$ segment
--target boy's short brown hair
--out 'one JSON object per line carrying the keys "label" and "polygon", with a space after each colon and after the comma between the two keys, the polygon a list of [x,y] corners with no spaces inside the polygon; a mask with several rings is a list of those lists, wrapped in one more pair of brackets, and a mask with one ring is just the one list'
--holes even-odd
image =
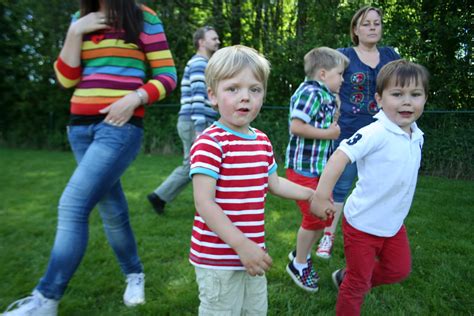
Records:
{"label": "boy's short brown hair", "polygon": [[429,73],[424,66],[402,59],[392,61],[383,66],[378,75],[376,81],[376,93],[382,96],[383,91],[392,83],[398,86],[404,87],[410,84],[413,79],[417,86],[420,82],[423,87],[426,95],[428,95],[429,89]]}
{"label": "boy's short brown hair", "polygon": [[256,79],[262,83],[262,84],[266,93],[267,83],[270,71],[270,64],[268,60],[254,49],[243,45],[233,45],[235,46],[225,47],[220,49],[213,54],[208,63],[205,72],[205,79],[207,87],[216,93],[218,83],[223,80],[231,78],[247,67],[250,68]]}
{"label": "boy's short brown hair", "polygon": [[330,70],[342,64],[343,64],[345,69],[349,63],[349,59],[343,54],[334,49],[326,47],[319,47],[311,50],[304,56],[304,70],[307,77],[313,77],[316,72],[321,69]]}

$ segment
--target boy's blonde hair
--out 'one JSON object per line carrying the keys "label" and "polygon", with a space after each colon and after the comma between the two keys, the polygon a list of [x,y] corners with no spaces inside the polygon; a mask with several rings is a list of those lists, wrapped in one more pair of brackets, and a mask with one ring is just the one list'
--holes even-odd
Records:
{"label": "boy's blonde hair", "polygon": [[414,79],[415,85],[421,84],[423,87],[426,95],[428,95],[429,89],[429,73],[424,66],[403,59],[399,59],[388,63],[381,68],[376,80],[376,91],[381,97],[384,90],[391,84],[402,87],[408,86]]}
{"label": "boy's blonde hair", "polygon": [[250,68],[256,79],[262,83],[264,88],[264,92],[266,93],[268,79],[270,71],[270,64],[268,60],[254,49],[243,45],[233,45],[235,46],[225,47],[220,49],[213,54],[208,63],[205,72],[205,81],[208,88],[215,92],[217,91],[217,86],[220,81],[234,77],[236,75],[246,67]]}
{"label": "boy's blonde hair", "polygon": [[334,49],[326,47],[320,47],[310,50],[304,57],[304,70],[307,77],[313,77],[317,71],[321,69],[330,70],[340,65],[344,65],[345,69],[349,63],[349,59],[343,54]]}

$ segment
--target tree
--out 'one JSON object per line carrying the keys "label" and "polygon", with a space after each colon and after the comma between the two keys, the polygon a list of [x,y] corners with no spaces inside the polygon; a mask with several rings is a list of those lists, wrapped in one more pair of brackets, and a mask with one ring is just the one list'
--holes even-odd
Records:
{"label": "tree", "polygon": [[[192,42],[192,35],[197,28],[206,24],[215,26],[225,46],[239,43],[254,47],[270,60],[272,68],[266,103],[274,105],[286,105],[297,86],[304,78],[303,55],[315,46],[344,47],[351,45],[348,29],[352,16],[359,7],[369,2],[364,0],[181,0],[145,0],[145,4],[157,11],[164,24],[168,41],[180,76],[186,62],[195,51]],[[66,143],[63,130],[68,118],[68,100],[70,93],[57,88],[52,66],[61,48],[72,13],[77,10],[77,3],[71,1],[51,0],[47,3],[33,0],[1,0],[0,5],[0,22],[2,26],[2,40],[0,44],[0,66],[2,102],[2,115],[0,119],[0,140],[24,145],[64,147]],[[402,56],[426,65],[432,75],[431,82],[430,106],[439,109],[473,109],[472,50],[472,2],[467,0],[380,0],[373,3],[385,11],[383,45],[395,46]],[[178,103],[180,93],[177,89],[164,103]]]}

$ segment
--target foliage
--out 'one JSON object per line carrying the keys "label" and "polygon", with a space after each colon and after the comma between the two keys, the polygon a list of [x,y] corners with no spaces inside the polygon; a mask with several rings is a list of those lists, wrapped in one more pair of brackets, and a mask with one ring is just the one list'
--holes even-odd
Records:
{"label": "foliage", "polygon": [[[135,233],[140,255],[145,267],[147,304],[130,310],[123,305],[122,298],[125,283],[113,253],[107,242],[97,209],[93,211],[90,220],[89,245],[84,259],[72,280],[60,305],[59,315],[113,316],[118,315],[196,315],[199,302],[193,268],[188,261],[189,247],[194,210],[190,185],[174,202],[167,205],[166,215],[158,217],[152,210],[145,196],[161,182],[182,159],[178,156],[141,155],[125,173],[122,182],[129,202],[131,222]],[[472,181],[449,180],[435,177],[420,177],[411,211],[406,221],[413,259],[413,268],[410,277],[403,283],[375,288],[366,298],[363,310],[363,315],[472,315],[474,311],[472,296],[472,280],[474,268],[470,259],[474,250],[472,239],[472,222],[474,186]],[[7,149],[0,147],[0,171],[2,182],[0,189],[0,212],[2,219],[0,231],[0,272],[3,278],[0,288],[0,311],[13,301],[29,294],[45,270],[56,227],[56,209],[59,197],[74,167],[74,159],[70,152]],[[313,256],[316,268],[321,277],[319,293],[310,294],[297,287],[286,273],[287,255],[293,249],[300,220],[299,213],[294,202],[269,196],[266,208],[266,242],[274,264],[268,273],[269,315],[333,315],[337,292],[332,285],[331,273],[344,265],[341,233],[337,233],[333,259],[326,261]]]}
{"label": "foliage", "polygon": [[[474,113],[454,113],[436,112],[431,109],[431,104],[428,104],[428,111],[424,113],[417,123],[425,134],[425,141],[423,149],[423,157],[421,169],[422,174],[451,177],[458,179],[474,179],[474,135],[471,130],[474,123]],[[148,153],[178,153],[182,151],[182,146],[177,134],[175,126],[176,120],[176,108],[170,107],[154,107],[149,110],[145,120],[145,133],[144,150]],[[266,106],[262,109],[260,114],[252,125],[266,133],[272,142],[276,158],[279,165],[283,165],[285,152],[288,141],[288,109],[283,107]]]}
{"label": "foliage", "polygon": [[[472,21],[473,5],[471,1],[463,0],[428,0],[420,1],[400,0],[380,3],[387,13],[386,38],[398,48],[402,56],[420,63],[426,66],[432,75],[431,82],[431,102],[435,108],[458,110],[474,108],[472,91],[474,87],[473,74],[471,66],[473,62],[473,47]],[[411,27],[402,27],[407,24]]]}
{"label": "foliage", "polygon": [[433,112],[435,113],[426,113],[419,119],[418,123],[424,132],[425,143],[424,145],[421,171],[427,174],[442,176],[447,176],[455,178],[474,179],[474,150],[472,144],[474,144],[474,135],[472,132],[472,127],[474,123],[474,117],[473,113],[469,114],[441,113]]}
{"label": "foliage", "polygon": [[[145,0],[144,3],[157,11],[163,21],[171,50],[180,76],[189,57],[194,53],[191,37],[197,27],[207,24],[214,25],[220,34],[224,46],[240,43],[254,47],[266,55],[273,66],[266,101],[270,105],[287,105],[291,95],[304,77],[302,62],[304,54],[314,46],[345,47],[351,45],[348,29],[352,15],[360,7],[370,2],[363,0],[186,0]],[[52,0],[47,3],[31,0],[1,0],[0,5],[0,21],[2,28],[0,47],[0,83],[2,114],[0,118],[0,142],[21,147],[46,148],[68,148],[64,130],[68,120],[68,100],[72,92],[57,88],[52,65],[61,48],[71,15],[78,8],[77,1]],[[432,75],[431,83],[432,91],[429,102],[431,109],[473,110],[472,49],[472,3],[466,0],[379,0],[372,4],[382,7],[385,13],[383,45],[395,46],[403,56],[426,65]],[[158,134],[171,136],[147,139],[145,145],[146,151],[167,150],[175,148],[176,138],[174,117],[167,109],[164,117],[151,117],[151,125],[146,124],[149,136]],[[179,88],[161,103],[179,104]],[[285,128],[278,132],[284,139]],[[268,126],[273,122],[259,122]],[[441,153],[441,148],[434,151]]]}
{"label": "foliage", "polygon": [[64,129],[68,114],[67,106],[68,95],[56,88],[52,65],[60,49],[69,19],[69,15],[64,13],[76,11],[74,4],[69,1],[48,1],[48,5],[38,1],[1,1],[0,7],[2,31],[0,68],[2,101],[2,115],[0,119],[0,133],[1,137],[19,145],[40,147],[46,146],[58,136],[49,134]]}

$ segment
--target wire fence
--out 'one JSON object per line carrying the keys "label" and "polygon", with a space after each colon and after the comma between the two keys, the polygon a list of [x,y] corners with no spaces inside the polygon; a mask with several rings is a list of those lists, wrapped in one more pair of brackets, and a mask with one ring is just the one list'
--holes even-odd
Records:
{"label": "wire fence", "polygon": [[[427,109],[423,112],[429,114],[433,113],[442,114],[450,113],[463,114],[474,114],[474,110],[457,110],[437,109]],[[280,105],[272,105],[266,104],[261,108],[264,110],[288,110],[290,106]],[[155,107],[162,108],[160,107],[167,108],[180,108],[180,104],[164,104],[158,103],[154,105],[153,104],[152,108],[157,108]]]}
{"label": "wire fence", "polygon": [[[474,110],[463,110],[427,109],[417,122],[424,133],[425,139],[421,172],[425,174],[461,179],[474,179]],[[15,147],[39,148],[69,150],[65,127],[68,123],[68,114],[66,110],[60,113],[50,112],[42,117],[34,116],[37,120],[34,133],[31,132],[31,124],[15,125],[10,128],[3,128],[0,132],[0,144]],[[142,149],[145,154],[182,154],[182,145],[176,130],[179,108],[179,104],[156,104],[147,109],[144,121],[144,137]],[[252,125],[267,134],[272,142],[277,162],[282,166],[288,140],[288,106],[276,105],[264,105],[262,110]]]}
{"label": "wire fence", "polygon": [[[425,111],[417,123],[423,131],[425,139],[421,171],[423,174],[447,177],[459,179],[474,179],[474,134],[472,128],[474,124],[474,110],[457,110],[459,111],[433,109]],[[179,106],[175,104],[160,104],[150,108],[145,118],[145,137],[143,150],[147,153],[168,154],[179,154],[182,150],[182,145],[176,131],[177,114]],[[285,152],[288,140],[288,106],[274,105],[265,105],[259,115],[252,125],[267,134],[271,140],[278,163],[283,165]]]}

